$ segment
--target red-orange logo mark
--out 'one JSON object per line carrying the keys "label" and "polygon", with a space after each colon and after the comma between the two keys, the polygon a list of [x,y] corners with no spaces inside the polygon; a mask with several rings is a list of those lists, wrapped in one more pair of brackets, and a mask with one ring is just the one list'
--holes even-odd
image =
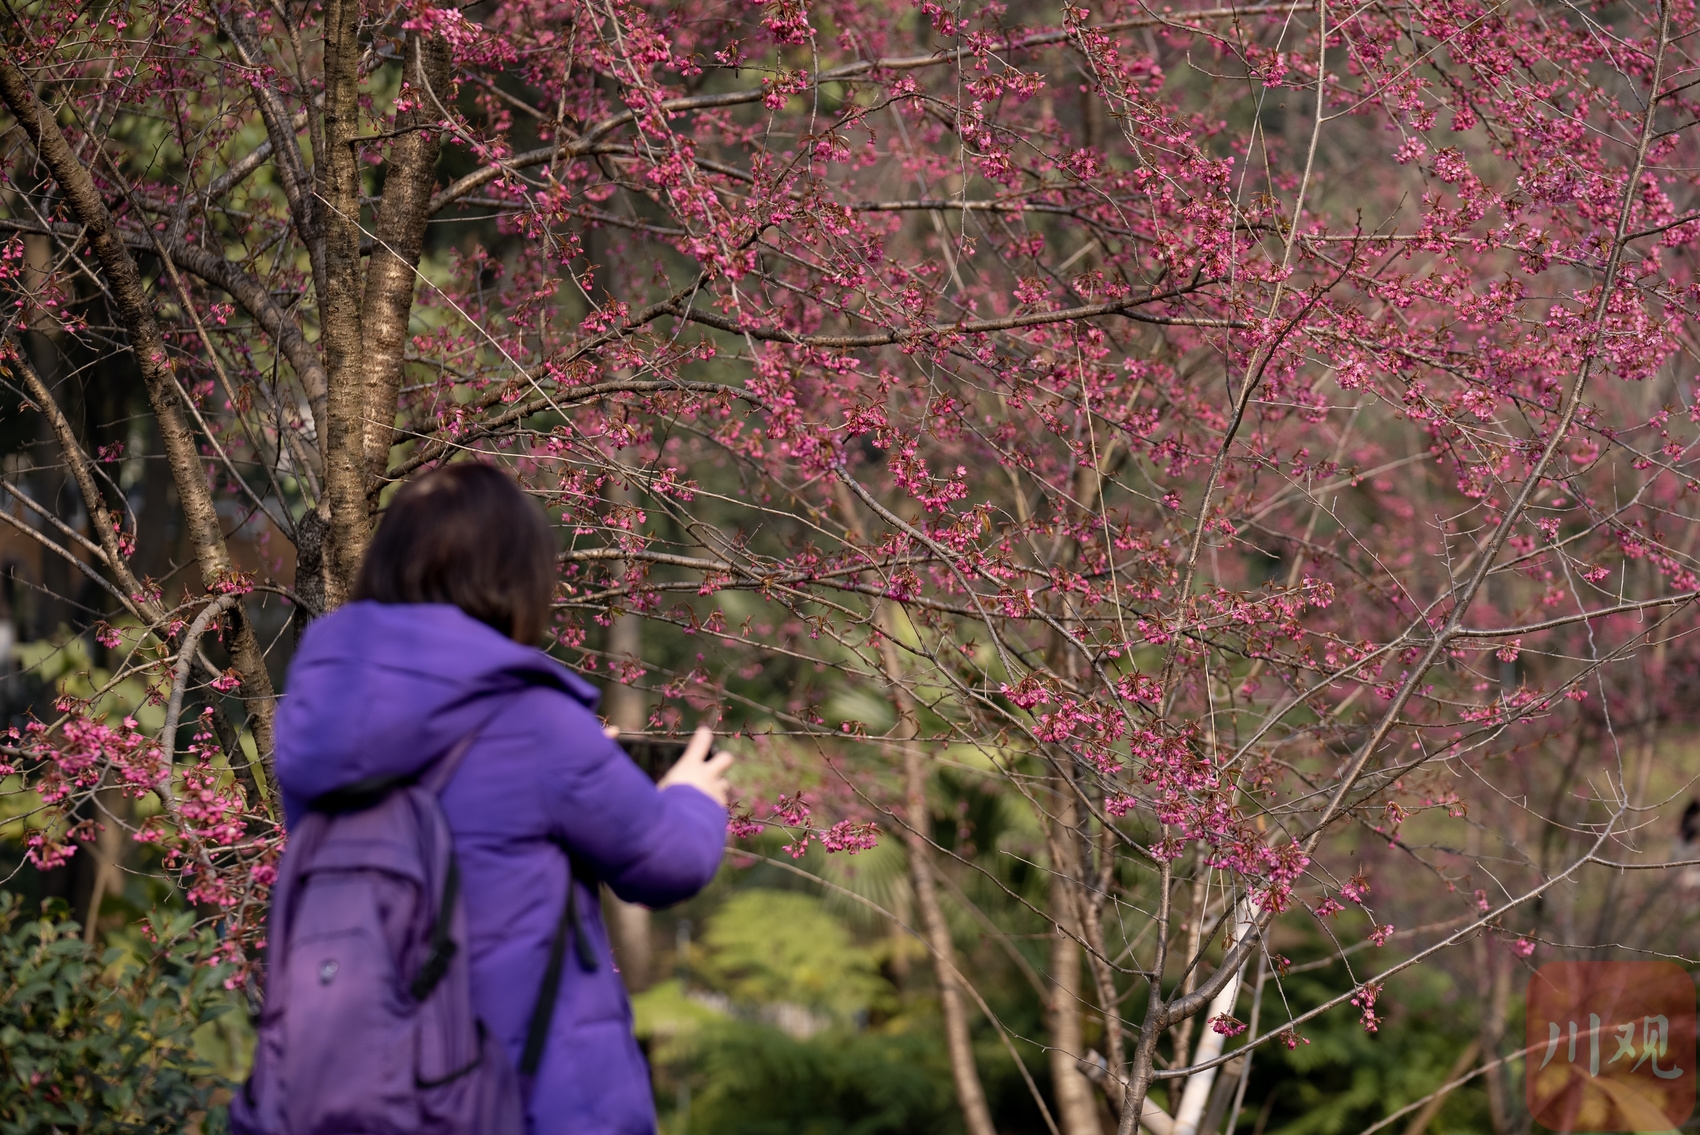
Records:
{"label": "red-orange logo mark", "polygon": [[1530,980],[1526,1018],[1526,1100],[1534,1121],[1553,1131],[1656,1131],[1679,1127],[1693,1114],[1696,1101],[1696,1006],[1694,982],[1680,966],[1665,962],[1580,962],[1553,962],[1541,967]]}

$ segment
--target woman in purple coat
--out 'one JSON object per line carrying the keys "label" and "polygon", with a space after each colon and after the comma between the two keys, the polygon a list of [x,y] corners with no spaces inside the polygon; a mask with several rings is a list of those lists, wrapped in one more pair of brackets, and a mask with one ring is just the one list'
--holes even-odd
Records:
{"label": "woman in purple coat", "polygon": [[539,510],[506,475],[487,465],[448,466],[408,484],[393,499],[363,563],[352,602],[311,624],[292,663],[278,722],[277,774],[291,821],[316,796],[368,777],[417,772],[476,728],[478,737],[441,797],[461,864],[474,1006],[517,1066],[567,891],[573,885],[596,966],[566,965],[544,1052],[528,1105],[528,1131],[538,1135],[646,1135],[656,1129],[649,1078],[595,899],[603,883],[625,901],[660,907],[695,895],[715,874],[725,842],[728,755],[710,754],[711,733],[700,729],[680,762],[657,786],[626,756],[595,717],[596,690],[533,645],[545,630],[555,573],[555,540]]}

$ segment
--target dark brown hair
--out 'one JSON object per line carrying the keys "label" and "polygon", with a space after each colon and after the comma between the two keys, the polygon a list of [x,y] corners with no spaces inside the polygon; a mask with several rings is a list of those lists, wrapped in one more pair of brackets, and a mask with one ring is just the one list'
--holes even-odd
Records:
{"label": "dark brown hair", "polygon": [[502,470],[468,461],[440,468],[403,486],[392,499],[361,564],[352,597],[386,603],[449,603],[519,642],[536,643],[548,620],[555,568],[555,540],[541,509]]}

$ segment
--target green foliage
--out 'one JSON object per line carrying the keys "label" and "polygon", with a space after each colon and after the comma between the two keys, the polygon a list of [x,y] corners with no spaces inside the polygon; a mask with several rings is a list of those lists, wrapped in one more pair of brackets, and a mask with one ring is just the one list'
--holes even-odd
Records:
{"label": "green foliage", "polygon": [[749,1005],[792,1003],[843,1022],[872,1007],[890,987],[879,976],[876,952],[853,941],[844,926],[813,896],[793,891],[750,889],[733,895],[709,923],[704,939],[707,954],[697,967],[702,977],[736,1002]]}
{"label": "green foliage", "polygon": [[715,909],[688,961],[691,982],[663,981],[634,999],[637,1032],[645,1040],[657,1074],[663,1129],[671,1135],[882,1135],[901,1132],[951,1132],[960,1129],[949,1073],[930,999],[907,997],[880,970],[893,951],[887,934],[862,942],[820,898],[801,892],[752,885],[732,892]]}
{"label": "green foliage", "polygon": [[60,909],[45,909],[41,918],[25,919],[17,897],[0,891],[0,1134],[181,1132],[211,1125],[215,1094],[230,1087],[227,1071],[216,1066],[218,1019],[234,1005],[223,985],[226,969],[205,963],[214,945],[209,931],[192,934],[193,914],[153,915],[148,928],[158,945],[140,958],[119,946],[97,955]]}
{"label": "green foliage", "polygon": [[[1259,1054],[1264,1082],[1247,1099],[1262,1099],[1264,1089],[1279,1092],[1268,1129],[1271,1135],[1350,1135],[1440,1087],[1454,1061],[1476,1035],[1477,1023],[1473,1011],[1442,971],[1416,969],[1388,986],[1377,1006],[1386,1018],[1376,1034],[1365,1032],[1356,1011],[1345,1005],[1301,1027],[1300,1034],[1308,1040],[1289,1052],[1277,1045]],[[1428,1129],[1429,1135],[1491,1131],[1480,1081],[1453,1092]],[[1287,980],[1286,993],[1297,1011],[1318,1003],[1341,987],[1343,975],[1323,970]]]}
{"label": "green foliage", "polygon": [[[89,641],[82,636],[63,634],[56,640],[19,643],[13,650],[21,666],[42,681],[51,684],[59,695],[92,700],[91,709],[98,715],[135,716],[144,730],[152,734],[164,725],[165,711],[163,705],[149,699],[147,687],[141,677],[133,675],[114,683],[110,671],[95,664]],[[125,651],[147,651],[157,646],[157,641],[129,619],[123,619],[111,628],[120,637]]]}
{"label": "green foliage", "polygon": [[727,1020],[702,1031],[698,1069],[707,1086],[691,1103],[688,1125],[689,1135],[884,1135],[910,1132],[947,1133],[960,1128],[942,1048],[931,1034],[833,1030],[799,1041],[769,1026]]}

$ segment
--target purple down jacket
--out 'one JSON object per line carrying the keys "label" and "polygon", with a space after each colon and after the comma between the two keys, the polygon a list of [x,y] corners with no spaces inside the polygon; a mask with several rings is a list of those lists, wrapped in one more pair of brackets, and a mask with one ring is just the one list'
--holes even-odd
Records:
{"label": "purple down jacket", "polygon": [[725,841],[726,811],[702,792],[683,786],[660,791],[599,728],[596,690],[540,650],[518,644],[449,605],[388,605],[356,601],[318,620],[307,629],[291,667],[277,722],[276,770],[290,820],[315,796],[364,778],[419,770],[480,724],[479,737],[441,797],[461,864],[474,1006],[517,1065],[566,894],[569,848],[581,871],[578,907],[598,966],[590,973],[569,958],[528,1112],[528,1130],[536,1135],[641,1135],[656,1130],[648,1071],[632,1033],[630,1008],[612,959],[597,900],[598,881],[627,901],[663,907],[703,889],[716,872]]}

